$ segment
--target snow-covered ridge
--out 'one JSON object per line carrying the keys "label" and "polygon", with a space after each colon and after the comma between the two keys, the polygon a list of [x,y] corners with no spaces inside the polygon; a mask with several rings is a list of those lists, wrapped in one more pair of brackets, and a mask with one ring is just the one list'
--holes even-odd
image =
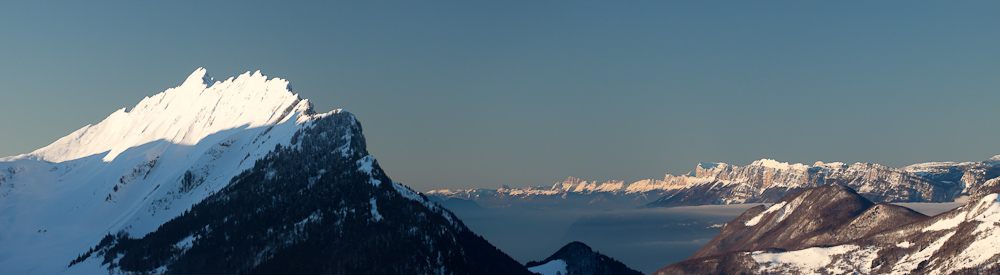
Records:
{"label": "snow-covered ridge", "polygon": [[[726,225],[721,233],[688,260],[662,269],[656,274],[713,273],[780,274],[996,274],[1000,267],[1000,221],[1000,195],[993,193],[976,197],[962,206],[931,217],[924,216],[904,207],[887,204],[873,204],[841,185],[827,185],[805,190],[784,198],[778,203],[765,210],[760,207],[749,210]],[[742,223],[748,227],[731,227],[735,223]],[[782,216],[788,216],[785,223],[780,223]],[[777,216],[778,211],[787,212]]]}
{"label": "snow-covered ridge", "polygon": [[[86,126],[33,153],[0,159],[0,216],[5,221],[0,228],[0,269],[13,274],[34,273],[55,274],[110,232],[125,232],[134,236],[143,236],[228,185],[231,179],[253,166],[256,161],[268,155],[278,146],[289,146],[299,130],[313,127],[320,118],[349,117],[349,123],[355,123],[352,115],[335,110],[325,114],[315,114],[309,102],[292,93],[287,80],[269,79],[258,72],[250,72],[218,82],[200,67],[179,86],[145,98],[131,110],[118,110],[99,123]],[[350,141],[351,135],[346,135],[338,138]]]}
{"label": "snow-covered ridge", "polygon": [[[759,223],[762,218],[766,215],[773,212],[784,209],[786,202],[779,202],[769,207],[763,212],[759,214],[753,218],[745,222],[745,226],[750,227],[754,226]],[[778,221],[780,222],[780,218]]]}
{"label": "snow-covered ridge", "polygon": [[698,164],[694,178],[689,178],[686,185],[675,192],[650,204],[650,206],[669,206],[715,204],[761,203],[775,202],[791,191],[835,183],[853,188],[868,199],[879,202],[947,202],[961,196],[976,194],[1000,173],[1000,161],[989,160],[976,162],[933,162],[916,164],[900,168],[896,168],[870,163],[855,163],[850,165],[840,162],[825,163],[818,161],[812,165],[784,163],[769,159],[762,159],[745,166],[737,166],[724,163]]}
{"label": "snow-covered ridge", "polygon": [[444,198],[457,198],[466,199],[501,207],[517,205],[544,196],[552,200],[567,199],[567,195],[591,196],[594,200],[587,203],[605,201],[609,198],[628,199],[652,206],[668,206],[755,203],[772,203],[793,191],[834,183],[853,188],[868,199],[879,202],[948,202],[959,196],[971,195],[994,179],[1000,170],[1000,161],[920,163],[899,169],[871,163],[816,162],[811,165],[799,163],[791,164],[770,159],[759,159],[745,166],[740,166],[717,162],[713,163],[699,163],[693,175],[667,175],[662,179],[650,179],[633,182],[614,180],[602,182],[584,180],[572,177],[549,186],[530,186],[517,188],[503,187],[496,189],[478,188],[429,190],[426,194]]}
{"label": "snow-covered ridge", "polygon": [[299,112],[311,112],[311,104],[292,93],[288,81],[278,78],[268,79],[258,71],[244,74],[220,82],[208,75],[206,69],[198,68],[179,86],[145,98],[130,110],[120,109],[96,125],[87,125],[41,149],[15,158],[32,158],[52,162],[62,162],[108,152],[102,159],[106,162],[110,162],[126,149],[159,140],[182,145],[194,145],[207,136],[226,130],[252,128],[280,123],[289,118],[289,114]]}
{"label": "snow-covered ridge", "polygon": [[[880,274],[952,274],[979,270],[971,273],[992,273],[987,270],[995,270],[1000,252],[996,248],[1000,243],[1000,202],[995,192],[957,209],[939,215],[924,223],[916,223],[900,227],[854,243],[830,247],[816,247],[799,250],[780,252],[755,251],[742,253],[751,257],[760,267],[755,272],[764,274],[781,273]],[[883,250],[893,251],[888,256],[876,262]]]}

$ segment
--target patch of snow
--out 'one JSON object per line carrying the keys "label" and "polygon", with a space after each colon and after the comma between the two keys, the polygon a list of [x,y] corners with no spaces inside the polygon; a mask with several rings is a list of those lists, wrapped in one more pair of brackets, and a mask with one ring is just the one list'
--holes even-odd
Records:
{"label": "patch of snow", "polygon": [[322,219],[322,213],[318,210],[312,213],[307,217],[300,221],[295,223],[295,227],[300,230],[307,224],[309,223],[313,223],[320,222]]}
{"label": "patch of snow", "polygon": [[568,275],[567,270],[567,264],[564,260],[556,259],[544,264],[527,269],[534,273],[544,275],[558,275],[556,274]]}
{"label": "patch of snow", "polygon": [[192,247],[193,243],[197,236],[191,235],[176,243],[174,246],[175,249],[183,251],[188,249]]}
{"label": "patch of snow", "polygon": [[268,79],[258,71],[252,74],[248,72],[225,81],[206,84],[207,70],[199,67],[182,85],[144,99],[128,111],[124,108],[118,110],[96,125],[88,125],[40,149],[28,154],[49,162],[62,162],[105,153],[103,161],[110,162],[127,149],[159,140],[182,145],[194,145],[209,135],[231,129],[244,129],[279,123],[286,119],[291,111],[304,111],[308,106],[299,106],[300,98],[287,89],[288,81],[278,78]]}
{"label": "patch of snow", "polygon": [[393,182],[393,186],[396,191],[402,196],[411,200],[420,202],[424,202],[424,199],[416,192],[398,183]]}
{"label": "patch of snow", "polygon": [[808,271],[805,273],[815,273],[820,269],[830,264],[833,256],[847,253],[860,248],[855,245],[843,245],[834,247],[824,248],[816,247],[793,251],[773,253],[753,252],[750,254],[753,259],[760,264],[762,273],[768,274],[775,273],[779,273],[781,267],[792,266],[799,270]]}
{"label": "patch of snow", "polygon": [[956,162],[928,162],[924,163],[919,163],[906,166],[900,169],[905,171],[923,176],[927,175],[932,174],[936,171],[943,169],[947,169],[955,166],[961,164]]}
{"label": "patch of snow", "polygon": [[372,220],[377,222],[383,220],[383,216],[378,212],[376,200],[373,196],[370,200],[371,210]]}
{"label": "patch of snow", "polygon": [[842,162],[833,162],[825,163],[821,161],[818,161],[814,163],[812,167],[820,167],[828,169],[846,168],[847,164]]}
{"label": "patch of snow", "polygon": [[1000,229],[993,223],[985,224],[980,224],[981,228],[977,228],[977,233],[980,233],[975,242],[973,242],[958,255],[949,260],[953,265],[950,271],[956,271],[965,268],[978,268],[983,266],[1000,253],[998,249],[1000,246]]}
{"label": "patch of snow", "polygon": [[878,265],[874,264],[878,257],[878,253],[881,249],[875,246],[869,246],[862,249],[857,249],[834,257],[835,260],[826,268],[819,271],[825,271],[830,274],[872,274],[872,268]]}
{"label": "patch of snow", "polygon": [[807,169],[810,167],[801,163],[791,164],[783,162],[779,162],[775,160],[771,159],[762,159],[753,162],[750,166],[758,166],[776,169],[781,170],[787,170],[791,169],[794,170],[802,170]]}
{"label": "patch of snow", "polygon": [[341,156],[345,158],[350,157],[351,154],[353,154],[353,150],[351,147],[351,143],[353,135],[349,130],[341,139],[345,142],[345,144],[336,150],[340,152]]}
{"label": "patch of snow", "polygon": [[896,245],[897,247],[904,248],[908,248],[912,246],[914,244],[908,241],[905,241],[897,244]]}
{"label": "patch of snow", "polygon": [[913,270],[918,267],[921,262],[927,260],[947,242],[955,233],[954,231],[946,234],[925,248],[915,253],[908,254],[896,263],[891,274],[896,275],[908,274]]}
{"label": "patch of snow", "polygon": [[356,162],[358,166],[358,171],[361,172],[368,174],[372,174],[373,166],[375,159],[374,157],[370,155],[366,155],[360,159]]}
{"label": "patch of snow", "polygon": [[955,228],[965,221],[979,221],[988,226],[995,222],[1000,222],[1000,203],[998,203],[998,194],[990,194],[982,198],[976,203],[974,207],[970,204],[964,207],[964,212],[955,213],[950,217],[939,220],[933,224],[922,229],[923,232],[931,231],[935,231],[951,229]]}
{"label": "patch of snow", "polygon": [[373,170],[374,168],[374,164],[376,161],[374,157],[370,155],[366,155],[357,161],[356,163],[358,166],[358,171],[366,174],[370,175],[369,183],[375,186],[382,184],[380,180],[374,178]]}
{"label": "patch of snow", "polygon": [[625,182],[621,181],[609,181],[593,188],[591,191],[600,192],[611,192],[616,191],[623,188],[624,185],[625,187]]}
{"label": "patch of snow", "polygon": [[766,215],[773,212],[780,210],[787,204],[783,201],[775,204],[771,206],[767,209],[753,218],[745,222],[745,226],[750,227],[754,226],[759,223],[762,218]]}
{"label": "patch of snow", "polygon": [[446,211],[441,207],[437,204],[431,201],[427,200],[416,192],[398,183],[393,182],[392,185],[397,192],[404,197],[417,202],[421,203],[433,212],[438,213],[445,217],[451,225],[458,229],[458,223],[455,222],[456,218],[453,218],[452,214]]}

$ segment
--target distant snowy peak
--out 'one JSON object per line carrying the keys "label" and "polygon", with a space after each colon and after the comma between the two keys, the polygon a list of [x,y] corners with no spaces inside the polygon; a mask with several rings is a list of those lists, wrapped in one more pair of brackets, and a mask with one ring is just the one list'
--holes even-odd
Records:
{"label": "distant snowy peak", "polygon": [[951,201],[958,196],[982,193],[977,191],[987,185],[989,181],[1000,176],[1000,161],[990,160],[978,162],[937,162],[916,164],[901,168],[893,168],[878,164],[866,163],[847,164],[840,162],[825,163],[817,162],[812,165],[784,163],[769,159],[762,159],[745,166],[739,166],[722,163],[702,163],[697,166],[695,177],[687,180],[688,184],[676,192],[654,202],[648,206],[671,206],[716,204],[771,203],[792,192],[831,183],[835,183],[853,188],[869,200],[880,202],[942,202]]}
{"label": "distant snowy peak", "polygon": [[[788,173],[804,173],[811,169],[844,169],[850,166],[842,162],[835,162],[825,163],[821,161],[817,161],[812,165],[808,165],[800,163],[791,164],[786,162],[780,162],[776,160],[764,159],[757,160],[746,166],[738,166],[725,163],[700,163],[696,168],[696,173],[695,177],[700,178],[716,177],[721,173],[727,173],[736,170],[742,170],[749,169],[757,171],[766,171]],[[862,162],[855,165],[865,165]]]}
{"label": "distant snowy peak", "polygon": [[497,189],[478,188],[474,189],[444,189],[427,191],[426,195],[432,196],[444,201],[455,198],[474,201],[477,205],[488,208],[543,208],[560,207],[575,208],[579,207],[588,208],[633,208],[647,204],[653,199],[659,198],[685,186],[692,177],[666,175],[663,180],[655,179],[649,179],[632,182],[617,180],[611,180],[603,182],[593,181],[588,181],[573,177],[569,177],[565,180],[548,186],[531,186],[514,188],[504,185]]}
{"label": "distant snowy peak", "polygon": [[916,164],[902,168],[894,168],[872,163],[815,162],[811,165],[781,162],[771,159],[761,159],[744,166],[721,163],[698,163],[694,175],[667,175],[662,179],[651,179],[629,182],[618,180],[600,181],[588,181],[573,177],[549,186],[532,186],[517,188],[504,187],[496,189],[432,190],[426,193],[443,199],[456,198],[472,200],[484,207],[550,207],[554,205],[624,205],[641,203],[649,207],[661,207],[718,204],[773,203],[786,195],[805,189],[835,183],[852,188],[867,199],[877,202],[947,202],[964,195],[980,195],[1000,189],[1000,156],[978,162],[937,162]]}
{"label": "distant snowy peak", "polygon": [[445,189],[428,191],[426,194],[444,197],[475,198],[478,194],[483,192],[508,196],[528,196],[574,194],[590,194],[597,193],[620,194],[633,194],[658,191],[667,191],[682,188],[691,177],[666,175],[663,180],[649,179],[632,182],[627,182],[619,180],[611,180],[603,182],[582,180],[571,176],[562,182],[558,182],[550,186],[532,186],[517,188],[512,188],[505,185],[495,190],[485,189],[459,189],[455,190]]}
{"label": "distant snowy peak", "polygon": [[562,190],[567,192],[584,193],[602,192],[619,193],[636,193],[647,192],[657,190],[669,190],[683,187],[687,182],[688,177],[684,176],[679,176],[666,175],[663,180],[651,179],[641,180],[629,183],[624,181],[616,180],[612,180],[601,183],[596,181],[586,181],[573,177],[568,177],[565,181],[557,183],[552,186],[551,190]]}
{"label": "distant snowy peak", "polygon": [[179,86],[145,98],[130,110],[120,109],[96,125],[88,125],[54,142],[23,157],[33,158],[53,162],[61,162],[106,153],[103,161],[111,161],[126,149],[158,140],[164,140],[175,144],[188,145],[196,144],[207,136],[227,130],[252,128],[292,121],[297,122],[309,118],[299,115],[313,115],[311,104],[292,93],[289,82],[278,78],[268,79],[258,71],[245,73],[220,82],[211,77],[204,68],[198,68]]}
{"label": "distant snowy peak", "polygon": [[799,163],[791,164],[783,162],[779,162],[775,160],[771,159],[762,159],[753,162],[750,166],[758,166],[770,168],[774,169],[789,170],[787,169],[794,170],[804,170],[810,168],[810,166]]}

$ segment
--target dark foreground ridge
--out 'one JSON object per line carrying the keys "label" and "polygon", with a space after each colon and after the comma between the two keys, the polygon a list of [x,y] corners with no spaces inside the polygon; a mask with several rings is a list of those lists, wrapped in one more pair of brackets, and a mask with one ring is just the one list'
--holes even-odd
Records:
{"label": "dark foreground ridge", "polygon": [[976,196],[964,206],[928,218],[907,208],[888,204],[873,203],[861,197],[852,189],[836,185],[827,185],[804,190],[784,198],[767,209],[759,205],[726,224],[718,235],[690,258],[660,269],[656,274],[825,274],[830,272],[852,274],[886,274],[894,272],[905,274],[998,274],[1000,255],[994,244],[1000,237],[1000,202],[995,194]]}
{"label": "dark foreground ridge", "polygon": [[838,185],[826,185],[803,190],[783,198],[766,210],[762,205],[749,209],[740,216],[725,225],[717,235],[690,258],[697,258],[735,251],[750,251],[772,249],[796,250],[816,246],[828,246],[837,245],[872,233],[927,218],[923,214],[895,205],[880,203],[876,204],[864,198],[851,188]]}
{"label": "dark foreground ridge", "polygon": [[526,265],[529,269],[547,264],[554,260],[563,260],[566,264],[566,273],[563,275],[641,275],[642,273],[632,269],[615,259],[594,251],[588,246],[581,242],[571,242],[560,249],[552,255],[540,262],[530,261]]}

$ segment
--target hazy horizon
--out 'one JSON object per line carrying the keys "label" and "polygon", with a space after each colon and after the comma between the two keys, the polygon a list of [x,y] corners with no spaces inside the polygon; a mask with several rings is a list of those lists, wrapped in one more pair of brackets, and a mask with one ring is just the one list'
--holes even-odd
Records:
{"label": "hazy horizon", "polygon": [[1000,3],[987,1],[967,3],[910,2],[764,3],[730,2],[553,3],[520,1],[497,3],[432,2],[290,3],[243,2],[230,4],[187,1],[160,3],[0,3],[0,34],[5,40],[0,67],[0,117],[0,157],[35,151],[85,125],[98,123],[114,111],[179,84],[196,68],[205,67],[212,76],[224,79],[251,70],[290,81],[299,95],[314,102],[318,111],[342,108],[355,114],[364,125],[369,148],[392,179],[418,189],[548,185],[572,176],[587,180],[636,180],[688,173],[700,162],[724,162],[742,166],[763,157],[791,163],[835,162],[869,162],[895,167],[930,161],[981,161],[1000,153],[992,120],[997,114],[1000,61]]}

